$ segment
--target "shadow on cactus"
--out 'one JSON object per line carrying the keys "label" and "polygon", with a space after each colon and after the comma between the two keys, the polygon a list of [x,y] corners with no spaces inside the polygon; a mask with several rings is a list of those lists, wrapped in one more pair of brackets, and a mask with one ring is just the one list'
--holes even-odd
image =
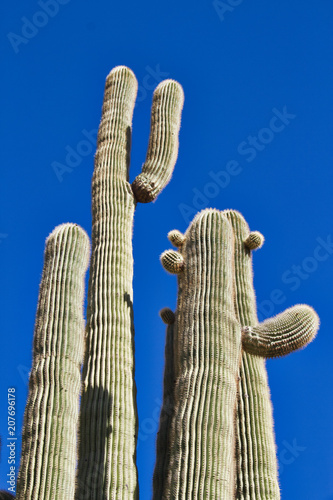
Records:
{"label": "shadow on cactus", "polygon": [[[92,204],[93,222],[86,327],[83,314],[84,280],[90,253],[89,239],[84,230],[74,224],[62,224],[47,238],[34,335],[33,361],[22,438],[22,455],[17,487],[17,498],[21,500],[133,500],[139,497],[136,461],[136,444],[138,427],[134,373],[134,352],[132,227],[136,204],[153,201],[170,180],[178,152],[178,137],[184,97],[181,86],[173,80],[162,81],[154,92],[147,155],[141,172],[130,185],[129,174],[132,117],[137,91],[137,80],[130,69],[120,66],[112,70],[106,81],[92,185]],[[237,211],[208,209],[198,214],[184,235],[176,230],[169,232],[169,239],[178,249],[163,252],[161,259],[165,269],[178,276],[178,296],[176,313],[167,308],[161,311],[162,320],[167,324],[165,355],[164,392],[157,443],[153,488],[153,499],[279,499],[279,494],[272,412],[264,358],[282,356],[306,345],[315,336],[319,323],[317,315],[309,306],[295,306],[262,324],[258,323],[252,280],[252,251],[261,246],[264,240],[260,233],[250,231],[243,217]]]}

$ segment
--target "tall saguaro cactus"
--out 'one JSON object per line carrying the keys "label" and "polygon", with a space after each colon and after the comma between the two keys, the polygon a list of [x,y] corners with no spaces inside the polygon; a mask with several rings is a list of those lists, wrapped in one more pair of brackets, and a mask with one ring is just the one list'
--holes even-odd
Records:
{"label": "tall saguaro cactus", "polygon": [[[154,93],[147,156],[141,172],[130,185],[129,172],[132,116],[137,92],[137,80],[130,69],[120,66],[112,70],[106,81],[101,123],[99,128],[92,187],[93,229],[86,332],[85,339],[83,314],[84,278],[89,258],[89,240],[85,232],[75,224],[59,225],[48,238],[35,327],[33,361],[23,431],[22,456],[17,488],[17,499],[24,500],[133,500],[138,498],[136,459],[137,419],[134,359],[132,226],[136,203],[153,201],[169,181],[177,158],[180,121],[184,97],[181,86],[173,80],[162,81]],[[252,251],[262,246],[263,238],[257,231],[251,232],[243,216],[234,210],[207,209],[197,214],[184,235],[175,229],[167,236],[177,249],[164,252],[161,257],[164,269],[178,276],[177,310],[163,309],[160,316],[167,325],[163,404],[157,441],[157,455],[153,481],[153,500],[280,500],[272,411],[264,358],[281,356],[303,347],[313,339],[319,326],[318,317],[310,306],[297,305],[262,323],[258,323],[252,273]],[[82,388],[80,418],[77,413],[80,388]],[[78,447],[76,441],[77,428],[79,435]],[[83,360],[82,384],[80,371]]]}
{"label": "tall saguaro cactus", "polygon": [[[295,306],[258,325],[253,287],[251,251],[263,245],[263,237],[257,232],[251,232],[243,217],[237,211],[227,210],[223,212],[207,209],[197,215],[183,237],[178,231],[171,231],[169,238],[178,247],[178,251],[169,250],[162,254],[161,261],[167,271],[178,274],[178,297],[173,330],[173,350],[165,349],[173,363],[175,386],[171,392],[169,377],[165,374],[164,398],[168,395],[175,402],[171,418],[161,420],[157,444],[157,458],[154,476],[154,500],[189,499],[196,498],[222,500],[256,500],[279,499],[279,494],[271,403],[267,381],[264,358],[282,356],[304,346],[314,338],[319,325],[318,317],[311,307],[303,305]],[[160,452],[162,438],[167,445],[167,450]],[[161,417],[168,403],[164,400]]]}
{"label": "tall saguaro cactus", "polygon": [[226,218],[218,210],[208,210],[198,214],[187,231],[180,252],[168,251],[161,255],[162,263],[167,270],[178,274],[179,284],[174,343],[174,367],[175,371],[174,412],[170,432],[170,459],[163,489],[163,499],[215,498],[233,498],[235,477],[235,464],[234,455],[235,433],[234,418],[236,407],[238,368],[241,354],[241,329],[236,319],[234,308],[233,250],[234,246],[232,229]]}
{"label": "tall saguaro cactus", "polygon": [[134,211],[137,201],[146,202],[153,201],[170,179],[178,153],[178,136],[183,99],[182,87],[172,79],[161,82],[155,91],[153,99],[150,136],[146,160],[141,173],[130,186],[129,181],[129,166],[132,116],[137,90],[137,81],[132,71],[125,67],[117,67],[111,71],[106,81],[102,118],[99,130],[92,189],[93,228],[92,233],[92,254],[88,298],[86,352],[83,369],[83,390],[81,402],[77,499],[89,498],[89,500],[119,499],[123,500],[137,498],[138,494],[135,454],[137,426],[136,391],[134,379],[134,335],[132,303],[132,279],[133,275],[132,232]]}
{"label": "tall saguaro cactus", "polygon": [[22,457],[18,479],[16,498],[20,500],[66,500],[74,497],[76,456],[76,440],[78,417],[79,396],[81,385],[81,367],[83,355],[84,341],[83,301],[84,297],[84,276],[88,266],[90,247],[88,236],[81,228],[73,224],[64,224],[54,229],[46,243],[43,274],[40,288],[34,335],[33,363],[30,375],[28,399],[25,412],[22,440]]}
{"label": "tall saguaro cactus", "polygon": [[265,358],[287,355],[297,349],[306,345],[314,338],[319,326],[318,316],[310,306],[300,305],[290,308],[273,318],[258,324],[255,295],[253,286],[252,251],[262,246],[264,239],[258,232],[251,232],[245,219],[238,211],[227,210],[223,212],[230,222],[234,231],[235,300],[235,310],[243,332],[243,352],[240,373],[237,416],[237,500],[264,499],[278,500],[280,496],[271,400],[265,365]]}

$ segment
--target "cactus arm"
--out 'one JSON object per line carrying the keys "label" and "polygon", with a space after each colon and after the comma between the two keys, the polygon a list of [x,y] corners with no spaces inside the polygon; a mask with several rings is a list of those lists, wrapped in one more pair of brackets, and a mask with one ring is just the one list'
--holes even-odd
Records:
{"label": "cactus arm", "polygon": [[303,347],[313,340],[317,332],[319,325],[319,319],[316,313],[310,306],[304,305],[297,305],[288,309],[274,317],[266,320],[258,325],[251,327],[245,327],[242,329],[243,339],[242,341],[243,349],[248,353],[261,356],[268,358],[283,356]]}
{"label": "cactus arm", "polygon": [[83,317],[84,277],[88,264],[90,248],[88,236],[79,226],[72,224],[64,224],[54,229],[46,242],[43,273],[40,287],[35,326],[33,349],[33,361],[29,384],[29,393],[25,412],[22,439],[22,456],[18,478],[16,498],[20,500],[66,500],[74,497],[76,458],[76,430],[78,419],[79,396],[81,383],[81,367],[84,345],[84,321]]}
{"label": "cactus arm", "polygon": [[[101,500],[105,498],[126,500],[139,497],[136,464],[137,412],[134,373],[133,285],[132,233],[135,204],[140,198],[135,190],[129,183],[129,166],[132,118],[137,89],[137,82],[133,72],[124,66],[113,68],[106,80],[102,117],[99,129],[92,188],[93,229],[92,234],[92,256],[88,296],[86,353],[83,368],[83,392],[81,400],[80,425],[80,443],[76,499],[87,498],[94,500]],[[176,101],[181,88],[178,83],[161,83],[155,94],[152,113],[152,126],[148,151],[150,166],[143,169],[155,186],[153,199],[164,186],[171,174],[177,154],[178,135],[181,108]]]}
{"label": "cactus arm", "polygon": [[178,137],[180,126],[181,113],[184,100],[184,96],[182,88],[179,83],[173,80],[165,80],[159,84],[154,93],[153,99],[151,119],[151,129],[146,159],[141,172],[132,183],[132,187],[136,200],[142,203],[146,203],[154,200],[169,181],[172,175],[173,169],[177,159],[178,151]]}
{"label": "cactus arm", "polygon": [[[236,449],[237,485],[237,500],[267,499],[274,500],[280,500],[280,493],[278,479],[276,453],[271,400],[264,358],[243,352],[241,359],[237,415],[237,445]],[[248,245],[243,243],[249,240],[250,230],[242,215],[238,212],[233,210],[227,210],[223,212],[230,222],[233,228],[235,247],[234,253],[235,271],[235,303],[236,313],[242,327],[249,325],[256,325],[258,321],[256,309],[256,301],[253,286],[253,278],[251,249],[260,247],[264,238],[256,238],[257,242],[255,245]]]}
{"label": "cactus arm", "polygon": [[174,381],[175,377],[174,368],[174,358],[173,354],[174,348],[174,329],[175,315],[169,308],[165,308],[160,311],[160,315],[163,321],[167,326],[165,349],[164,385],[163,394],[163,402],[161,410],[159,427],[156,444],[156,461],[153,478],[153,500],[160,500],[162,497],[165,477],[167,473],[168,459],[167,454],[169,446],[169,434],[172,414],[174,406]]}
{"label": "cactus arm", "polygon": [[241,351],[240,326],[234,315],[233,266],[233,235],[231,226],[219,211],[208,209],[198,214],[186,232],[181,251],[184,261],[184,270],[178,276],[178,295],[174,337],[174,359],[175,369],[174,410],[171,423],[167,468],[168,472],[163,488],[162,498],[170,500],[201,498],[218,499],[230,499],[234,497],[234,488],[235,418],[238,373]]}

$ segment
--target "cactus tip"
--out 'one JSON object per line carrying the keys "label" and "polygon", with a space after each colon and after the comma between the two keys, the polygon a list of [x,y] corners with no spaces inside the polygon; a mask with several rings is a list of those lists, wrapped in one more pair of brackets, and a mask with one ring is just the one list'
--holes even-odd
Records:
{"label": "cactus tip", "polygon": [[261,233],[257,231],[252,231],[249,235],[244,242],[245,245],[248,249],[253,250],[260,248],[261,248],[264,242],[264,237]]}
{"label": "cactus tip", "polygon": [[175,315],[173,311],[170,308],[166,307],[162,309],[161,309],[159,313],[161,318],[164,323],[168,325],[172,325],[175,321]]}
{"label": "cactus tip", "polygon": [[185,237],[184,234],[177,230],[171,230],[167,235],[169,240],[174,246],[178,248],[182,246],[183,245],[185,241]]}
{"label": "cactus tip", "polygon": [[168,250],[164,252],[163,252],[160,258],[162,265],[166,271],[167,271],[172,274],[178,274],[182,272],[184,268],[184,260],[182,256],[179,252],[172,250]]}
{"label": "cactus tip", "polygon": [[143,174],[141,172],[132,183],[132,189],[135,197],[138,202],[143,203],[148,203],[152,201],[156,198],[158,193],[156,193],[155,184],[152,180],[148,178]]}

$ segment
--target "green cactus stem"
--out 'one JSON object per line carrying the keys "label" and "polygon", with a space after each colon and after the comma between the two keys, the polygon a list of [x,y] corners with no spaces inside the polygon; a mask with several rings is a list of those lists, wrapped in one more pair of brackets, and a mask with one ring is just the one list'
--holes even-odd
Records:
{"label": "green cactus stem", "polygon": [[[235,418],[238,374],[241,352],[241,330],[234,313],[233,234],[230,223],[219,211],[209,209],[198,214],[186,232],[185,239],[180,251],[184,261],[184,271],[177,276],[179,284],[174,337],[174,367],[175,373],[174,406],[170,430],[169,449],[167,453],[168,464],[165,468],[168,472],[163,484],[162,498],[166,500],[191,499],[234,499],[235,477]],[[154,499],[160,498],[160,485],[155,483]]]}
{"label": "green cactus stem", "polygon": [[133,499],[138,497],[138,488],[136,464],[137,413],[136,404],[136,389],[134,379],[134,354],[133,299],[132,280],[133,276],[132,231],[134,211],[137,201],[146,202],[153,200],[169,181],[177,157],[180,117],[183,104],[183,92],[181,86],[173,80],[162,81],[154,93],[152,109],[151,130],[146,162],[141,173],[131,186],[129,182],[129,166],[132,116],[137,90],[137,82],[133,72],[124,66],[112,69],[106,80],[102,117],[99,129],[92,188],[93,229],[92,234],[92,255],[88,297],[86,350],[83,369],[83,389],[80,414],[80,441],[76,496],[77,500]]}
{"label": "green cactus stem", "polygon": [[286,355],[296,350],[306,346],[309,342],[313,340],[319,327],[319,318],[315,311],[309,306],[303,304],[292,307],[279,314],[273,318],[268,319],[256,326],[252,327],[244,327],[242,330],[243,335],[242,342],[243,349],[248,353],[262,356],[266,358],[271,358]]}
{"label": "green cactus stem", "polygon": [[160,315],[163,321],[167,325],[165,349],[164,383],[163,398],[163,402],[161,410],[159,429],[157,434],[156,449],[156,461],[153,479],[154,500],[161,500],[163,492],[164,481],[168,471],[168,464],[169,434],[174,404],[174,380],[175,376],[174,369],[174,358],[173,353],[174,345],[174,330],[175,314],[170,308],[165,308],[160,311]]}
{"label": "green cactus stem", "polygon": [[55,228],[46,241],[43,273],[40,287],[34,334],[33,351],[33,361],[29,383],[29,393],[25,412],[22,439],[22,455],[18,478],[16,498],[20,500],[66,500],[74,497],[76,459],[76,437],[81,379],[80,372],[84,346],[84,326],[83,311],[84,289],[84,276],[88,266],[90,247],[88,236],[79,226],[72,224],[64,224]]}
{"label": "green cactus stem", "polygon": [[181,112],[183,104],[183,93],[179,84],[172,80],[165,80],[160,83],[154,92],[154,96],[151,115],[151,128],[148,149],[146,159],[141,172],[132,183],[132,187],[136,200],[142,203],[146,203],[154,200],[160,192],[169,181],[171,177],[178,153],[178,134],[180,126]]}
{"label": "green cactus stem", "polygon": [[283,313],[258,325],[255,295],[253,287],[252,250],[261,247],[264,238],[257,232],[250,232],[248,225],[240,212],[226,209],[223,213],[231,223],[234,232],[235,306],[236,314],[242,327],[242,344],[244,349],[241,362],[237,415],[237,489],[236,496],[237,500],[280,499],[272,408],[264,357],[268,357],[284,355],[306,345],[315,336],[319,323],[316,313],[308,306],[301,305],[287,310]]}

